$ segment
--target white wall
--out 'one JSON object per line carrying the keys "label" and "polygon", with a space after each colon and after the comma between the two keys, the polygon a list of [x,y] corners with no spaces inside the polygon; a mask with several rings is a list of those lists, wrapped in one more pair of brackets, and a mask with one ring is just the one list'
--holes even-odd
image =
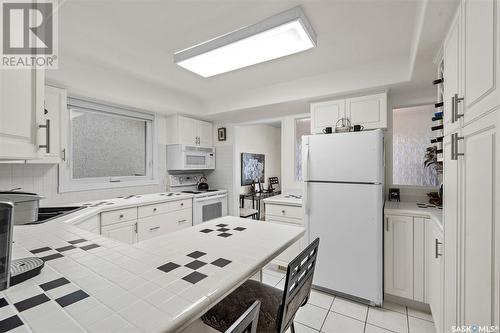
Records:
{"label": "white wall", "polygon": [[167,175],[166,166],[166,143],[165,138],[166,118],[163,116],[158,116],[157,121],[158,153],[157,157],[158,177],[158,185],[126,187],[121,188],[97,190],[58,193],[58,165],[49,164],[8,164],[4,163],[0,164],[0,190],[4,190],[21,187],[23,191],[34,192],[46,197],[41,202],[42,206],[82,202],[85,201],[98,200],[133,194],[141,194],[163,192],[166,190]]}

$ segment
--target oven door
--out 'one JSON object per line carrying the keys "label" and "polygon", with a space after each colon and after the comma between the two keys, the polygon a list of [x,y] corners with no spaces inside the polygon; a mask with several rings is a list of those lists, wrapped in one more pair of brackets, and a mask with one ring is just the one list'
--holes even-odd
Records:
{"label": "oven door", "polygon": [[194,198],[193,219],[193,226],[213,219],[227,215],[227,194],[216,194],[212,196],[203,197],[199,198]]}

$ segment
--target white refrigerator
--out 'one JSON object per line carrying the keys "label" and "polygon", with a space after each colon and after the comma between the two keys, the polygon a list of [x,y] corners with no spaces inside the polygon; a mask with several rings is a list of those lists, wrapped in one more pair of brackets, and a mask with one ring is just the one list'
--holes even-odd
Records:
{"label": "white refrigerator", "polygon": [[373,305],[381,305],[383,298],[383,201],[384,155],[383,134],[381,130],[317,135],[303,137],[303,165],[305,221],[309,242],[320,236],[320,245],[313,284],[316,288]]}

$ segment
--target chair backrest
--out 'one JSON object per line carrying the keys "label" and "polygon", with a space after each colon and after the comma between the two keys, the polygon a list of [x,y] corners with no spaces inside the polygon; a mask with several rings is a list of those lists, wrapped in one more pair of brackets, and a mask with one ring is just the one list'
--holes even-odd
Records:
{"label": "chair backrest", "polygon": [[274,190],[274,185],[279,185],[279,178],[277,177],[269,177],[269,189]]}
{"label": "chair backrest", "polygon": [[281,333],[285,332],[293,322],[295,315],[299,308],[307,303],[310,294],[315,267],[319,244],[319,238],[317,238],[294,259],[288,264],[283,297],[283,299],[278,320],[278,332]]}
{"label": "chair backrest", "polygon": [[10,270],[11,254],[12,234],[13,224],[13,204],[9,202],[0,202],[0,290],[3,290],[9,287]]}
{"label": "chair backrest", "polygon": [[225,333],[256,333],[257,329],[260,308],[261,302],[257,299],[238,319],[236,322],[231,325]]}

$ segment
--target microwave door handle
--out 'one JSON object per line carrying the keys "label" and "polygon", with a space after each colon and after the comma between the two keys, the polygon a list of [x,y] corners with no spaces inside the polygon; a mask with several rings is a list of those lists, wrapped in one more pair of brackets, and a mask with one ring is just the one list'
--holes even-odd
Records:
{"label": "microwave door handle", "polygon": [[197,199],[195,197],[195,202],[202,202],[211,200],[215,199],[224,198],[228,196],[225,194],[221,195],[220,195],[205,197]]}

